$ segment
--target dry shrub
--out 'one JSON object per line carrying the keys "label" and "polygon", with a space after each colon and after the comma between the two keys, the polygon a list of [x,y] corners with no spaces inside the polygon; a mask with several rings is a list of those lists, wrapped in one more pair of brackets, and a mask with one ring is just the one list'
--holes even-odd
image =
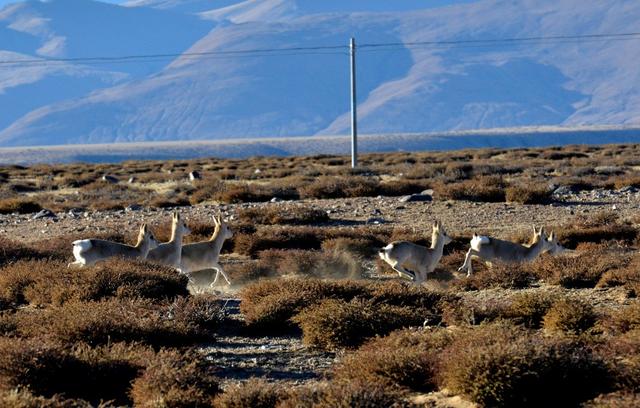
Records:
{"label": "dry shrub", "polygon": [[[640,257],[635,254],[626,266],[620,267],[612,268],[603,273],[596,286],[599,287],[608,287],[623,286],[629,290],[631,296],[640,296]],[[623,257],[623,261],[627,259],[627,257]]]}
{"label": "dry shrub", "polygon": [[339,408],[364,408],[385,407],[394,408],[415,407],[415,405],[403,400],[404,395],[396,390],[389,389],[386,387],[374,384],[368,384],[365,382],[351,382],[347,384],[336,384],[332,383],[321,385],[314,385],[299,388],[295,390],[283,401],[278,406],[278,408],[322,408],[326,407]]}
{"label": "dry shrub", "polygon": [[138,374],[144,360],[154,353],[150,350],[120,344],[94,349],[83,346],[70,350],[57,344],[37,339],[33,340],[0,338],[0,389],[7,390],[25,386],[33,393],[49,398],[61,393],[67,397],[83,399],[96,404],[102,401],[111,400],[118,404],[126,404],[130,402],[127,395],[130,383]]}
{"label": "dry shrub", "polygon": [[631,225],[606,222],[602,224],[594,225],[587,224],[585,225],[571,225],[558,229],[558,239],[568,248],[574,249],[581,243],[590,242],[597,243],[601,243],[613,240],[629,245],[634,243],[638,236],[638,230]]}
{"label": "dry shrub", "polygon": [[283,281],[260,281],[246,286],[240,294],[241,302],[241,310],[245,317],[246,324],[255,331],[274,331],[292,329],[292,323],[289,319],[297,314],[304,308],[318,303],[325,299],[335,298],[349,300],[365,292],[363,285],[348,281],[340,282],[325,282],[314,279],[292,279]]}
{"label": "dry shrub", "polygon": [[201,356],[193,354],[183,355],[176,351],[161,350],[154,359],[149,362],[143,374],[132,383],[131,396],[135,406],[152,408],[167,407],[183,408],[202,406],[211,406],[215,395],[220,391],[218,379],[214,375],[214,368],[207,362],[203,361]]}
{"label": "dry shrub", "polygon": [[348,302],[356,297],[379,304],[402,307],[413,307],[424,311],[421,322],[427,317],[433,320],[437,319],[440,312],[440,304],[448,296],[412,285],[403,285],[399,283],[358,282],[346,280],[342,281],[322,281],[314,279],[290,279],[285,281],[264,280],[246,286],[240,294],[241,302],[241,311],[245,316],[246,324],[254,330],[264,330],[269,331],[289,329],[293,326],[289,320],[305,308],[316,305],[327,299],[336,299]]}
{"label": "dry shrub", "polygon": [[34,213],[43,209],[37,202],[27,198],[17,197],[16,198],[0,199],[0,214],[10,214],[14,213],[25,214]]}
{"label": "dry shrub", "polygon": [[421,325],[429,312],[415,308],[390,305],[359,299],[354,299],[349,302],[336,299],[327,299],[316,305],[304,309],[292,319],[299,325],[303,332],[303,342],[309,345],[329,349],[344,347],[357,347],[369,338],[378,335],[385,335],[394,330],[406,327]]}
{"label": "dry shrub", "polygon": [[376,254],[379,249],[382,245],[382,240],[372,237],[353,238],[344,237],[340,238],[334,238],[323,241],[321,246],[324,251],[346,252],[359,257],[368,257]]}
{"label": "dry shrub", "polygon": [[379,182],[375,179],[366,176],[334,177],[324,176],[315,179],[311,182],[303,185],[298,188],[300,194],[300,198],[330,199],[352,197],[368,197],[378,195],[378,186]]}
{"label": "dry shrub", "polygon": [[568,288],[592,288],[599,282],[603,274],[609,271],[616,270],[625,267],[629,261],[631,254],[618,251],[612,251],[605,249],[600,249],[581,253],[577,256],[568,257],[566,256],[544,256],[532,263],[531,268],[537,277],[548,283],[555,285],[559,285]]}
{"label": "dry shrub", "polygon": [[[94,405],[86,401],[77,399],[65,399],[64,397],[56,395],[49,398],[34,395],[29,391],[23,388],[17,388],[17,389],[6,391],[0,391],[0,406],[7,408],[92,408]],[[99,408],[107,407],[107,404],[99,404]]]}
{"label": "dry shrub", "polygon": [[355,278],[360,277],[362,270],[360,263],[351,255],[347,253],[334,251],[329,252],[317,251],[289,250],[270,250],[260,252],[259,259],[264,267],[273,272],[268,274],[272,276],[283,275],[292,275],[307,276],[321,278]]}
{"label": "dry shrub", "polygon": [[311,228],[288,228],[286,229],[260,229],[258,232],[249,234],[238,234],[235,240],[234,252],[244,255],[255,256],[258,252],[270,249],[319,249],[321,246],[321,239]]}
{"label": "dry shrub", "polygon": [[577,334],[582,333],[592,328],[596,322],[596,315],[591,305],[580,299],[566,297],[555,301],[548,310],[543,319],[544,329],[550,332],[557,332],[573,334]]}
{"label": "dry shrub", "polygon": [[501,178],[497,177],[482,177],[477,179],[463,181],[456,183],[438,184],[435,189],[437,194],[440,199],[451,200],[462,200],[482,202],[505,202],[505,185]]}
{"label": "dry shrub", "polygon": [[494,263],[493,266],[477,272],[466,278],[454,281],[452,286],[459,290],[480,290],[493,288],[512,289],[520,289],[529,287],[534,279],[530,266],[525,264],[506,264]]}
{"label": "dry shrub", "polygon": [[244,408],[248,407],[255,408],[275,408],[279,402],[286,396],[284,389],[275,384],[267,382],[261,379],[252,378],[247,382],[230,386],[221,394],[217,396],[214,402],[214,407],[219,408]]}
{"label": "dry shrub", "polygon": [[499,318],[507,316],[508,303],[504,302],[499,302],[494,300],[484,301],[474,301],[457,298],[443,300],[442,305],[442,320],[446,325],[461,326],[471,326],[494,321]]}
{"label": "dry shrub", "polygon": [[523,325],[528,328],[535,329],[540,328],[544,317],[550,308],[553,302],[553,298],[548,294],[540,292],[528,292],[526,293],[518,293],[511,298],[511,302],[507,310],[505,315],[516,322]]}
{"label": "dry shrub", "polygon": [[98,302],[88,302],[70,301],[59,307],[44,310],[22,311],[18,317],[18,331],[23,335],[31,337],[51,337],[65,344],[81,342],[96,345],[122,341],[129,342],[140,342],[157,346],[173,346],[188,345],[211,338],[212,330],[220,319],[201,320],[190,315],[196,312],[200,315],[211,316],[210,305],[188,297],[188,301],[180,300],[172,305],[164,306],[158,305],[145,300],[111,299]]}
{"label": "dry shrub", "polygon": [[49,304],[61,304],[69,300],[99,300],[112,297],[127,298],[169,299],[189,294],[186,289],[187,281],[186,277],[178,275],[172,268],[148,263],[117,259],[113,259],[81,270],[68,268],[64,262],[52,260],[35,260],[19,261],[0,269],[0,298],[17,305],[29,303],[38,305]]}
{"label": "dry shrub", "polygon": [[446,329],[436,328],[432,329],[407,329],[395,331],[385,337],[371,340],[353,353],[347,354],[333,370],[332,374],[334,381],[343,382],[361,381],[387,387],[393,387],[406,388],[413,391],[426,392],[437,389],[437,377],[439,362],[439,353],[453,341],[453,333]]}
{"label": "dry shrub", "polygon": [[463,395],[482,406],[500,407],[523,406],[570,406],[597,395],[599,391],[607,389],[609,373],[604,362],[583,344],[543,337],[503,324],[478,327],[459,334],[451,345],[442,355],[443,368],[442,373],[443,385],[455,393]]}
{"label": "dry shrub", "polygon": [[[265,202],[270,200],[275,197],[283,199],[298,199],[298,194],[295,188],[278,183],[271,185],[241,183],[224,183],[223,188],[216,193],[213,197],[216,201],[220,201],[226,203]],[[192,197],[192,202],[198,202],[197,190]]]}
{"label": "dry shrub", "polygon": [[20,243],[13,241],[4,237],[0,237],[0,267],[24,258],[30,259],[34,258],[38,258],[43,256],[41,252],[35,249],[25,246]]}
{"label": "dry shrub", "polygon": [[519,184],[510,186],[506,190],[506,201],[510,203],[529,204],[546,204],[550,202],[552,198],[552,193],[547,186],[541,185],[530,185]]}
{"label": "dry shrub", "polygon": [[619,308],[611,311],[600,319],[600,325],[609,332],[616,333],[625,333],[636,330],[640,330],[640,303],[637,302],[630,305]]}
{"label": "dry shrub", "polygon": [[640,392],[640,329],[635,329],[620,335],[610,336],[605,337],[604,339],[596,350],[599,356],[606,361],[608,361],[612,372],[611,377],[614,383],[612,389],[630,393],[636,393]]}
{"label": "dry shrub", "polygon": [[266,225],[301,225],[323,223],[329,221],[329,217],[324,210],[302,206],[289,206],[285,207],[280,205],[260,208],[248,208],[239,210],[238,216],[241,221]]}
{"label": "dry shrub", "polygon": [[584,408],[637,408],[640,404],[640,393],[636,393],[621,391],[600,395],[594,399],[586,402],[580,406]]}

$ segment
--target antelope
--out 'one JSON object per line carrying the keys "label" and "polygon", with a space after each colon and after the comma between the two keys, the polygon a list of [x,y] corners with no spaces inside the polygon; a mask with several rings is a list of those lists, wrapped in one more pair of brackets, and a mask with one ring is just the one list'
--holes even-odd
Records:
{"label": "antelope", "polygon": [[[442,257],[444,246],[452,241],[439,221],[434,223],[432,230],[431,247],[427,248],[407,241],[396,241],[391,243],[379,251],[380,258],[389,264],[398,273],[400,277],[406,276],[416,284],[420,284],[426,280],[427,274],[433,271]],[[407,265],[417,271],[408,270]]]}
{"label": "antelope", "polygon": [[136,258],[146,259],[150,250],[158,246],[158,242],[150,230],[148,229],[147,224],[143,224],[140,229],[137,242],[135,246],[109,241],[97,239],[89,239],[77,240],[73,242],[73,254],[75,258],[75,262],[68,264],[68,268],[72,265],[81,266],[92,266],[97,262],[111,257],[118,256],[131,259]]}
{"label": "antelope", "polygon": [[148,253],[147,260],[174,267],[180,271],[181,259],[181,250],[183,237],[191,232],[184,221],[181,220],[180,215],[175,211],[172,216],[172,228],[170,240],[167,242],[159,245]]}
{"label": "antelope", "polygon": [[566,248],[562,246],[559,242],[553,230],[547,239],[547,248],[546,252],[553,256],[557,255],[571,253],[576,252]]}
{"label": "antelope", "polygon": [[210,286],[214,287],[221,273],[229,286],[231,284],[226,274],[219,263],[219,257],[224,241],[232,237],[233,233],[229,228],[226,222],[219,217],[214,217],[215,229],[210,239],[206,241],[184,245],[182,248],[182,257],[180,269],[182,273],[189,274],[192,272],[208,269],[216,269],[216,274],[214,279]]}
{"label": "antelope", "polygon": [[474,234],[470,242],[471,247],[466,254],[464,263],[457,271],[467,270],[467,276],[472,275],[472,258],[481,258],[490,265],[494,261],[498,261],[506,263],[520,263],[532,261],[542,253],[551,250],[558,253],[565,249],[557,242],[554,233],[551,241],[547,240],[542,227],[538,231],[534,225],[533,229],[534,233],[533,238],[530,244],[526,245],[519,244],[490,237]]}

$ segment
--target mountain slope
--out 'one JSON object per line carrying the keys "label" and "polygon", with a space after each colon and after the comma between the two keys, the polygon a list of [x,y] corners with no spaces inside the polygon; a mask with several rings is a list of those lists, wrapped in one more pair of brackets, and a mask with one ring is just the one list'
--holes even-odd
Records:
{"label": "mountain slope", "polygon": [[[499,0],[435,2],[452,6],[421,9],[425,1],[389,2],[352,2],[297,0],[229,1],[139,0],[117,8],[120,13],[159,13],[192,28],[175,48],[190,42],[185,55],[150,68],[148,75],[114,64],[97,76],[101,82],[54,101],[41,101],[19,119],[0,121],[0,145],[12,145],[161,140],[220,139],[235,137],[288,136],[347,133],[349,128],[349,82],[347,49],[300,52],[281,52],[276,55],[208,54],[240,50],[344,45],[354,35],[359,44],[382,43],[410,44],[403,46],[361,48],[358,53],[360,131],[367,133],[416,132],[532,125],[630,124],[640,121],[640,74],[634,64],[640,56],[640,42],[637,38],[624,41],[532,41],[506,44],[410,45],[417,42],[618,33],[640,21],[640,4],[629,0],[588,3],[575,0],[524,0],[517,2]],[[15,43],[34,52],[33,38],[12,33]],[[12,77],[0,68],[0,88],[3,76]],[[20,100],[23,95],[16,91],[11,98]]]}

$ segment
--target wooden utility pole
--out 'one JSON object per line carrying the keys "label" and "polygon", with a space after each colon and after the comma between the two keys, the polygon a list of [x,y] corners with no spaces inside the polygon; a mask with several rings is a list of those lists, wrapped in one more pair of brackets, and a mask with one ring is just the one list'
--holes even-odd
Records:
{"label": "wooden utility pole", "polygon": [[357,108],[356,85],[356,50],[355,39],[351,37],[350,44],[350,55],[351,77],[351,123],[352,137],[351,141],[352,159],[352,168],[356,168],[358,164],[357,153],[358,155],[357,142]]}

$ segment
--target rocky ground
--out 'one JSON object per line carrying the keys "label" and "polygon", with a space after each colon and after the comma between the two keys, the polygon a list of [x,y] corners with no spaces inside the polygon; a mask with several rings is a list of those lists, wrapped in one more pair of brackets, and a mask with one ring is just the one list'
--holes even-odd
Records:
{"label": "rocky ground", "polygon": [[[532,225],[543,225],[550,228],[565,224],[579,214],[594,214],[604,211],[617,213],[621,218],[637,222],[640,211],[640,192],[632,188],[620,190],[597,190],[585,192],[556,191],[554,203],[547,205],[525,205],[502,203],[478,203],[462,201],[447,201],[405,202],[397,197],[357,198],[329,200],[304,200],[294,202],[327,210],[331,219],[330,225],[358,226],[367,224],[412,227],[419,231],[427,231],[434,218],[441,220],[450,234],[461,235],[476,231],[507,237],[519,231],[529,231]],[[203,354],[221,366],[219,376],[228,384],[254,376],[298,384],[322,379],[323,372],[333,364],[340,355],[308,349],[302,345],[300,336],[278,337],[256,337],[243,334],[238,300],[235,295],[238,288],[221,285],[215,289],[226,299],[225,309],[231,323],[220,335],[215,344],[202,348]],[[68,212],[41,216],[12,214],[0,216],[0,233],[15,240],[31,242],[72,233],[90,236],[95,233],[109,233],[135,230],[143,220],[153,226],[169,222],[169,210],[137,208],[121,211],[97,212]],[[219,210],[229,219],[232,227],[239,208],[253,207],[280,206],[285,212],[289,202],[227,205],[203,205],[181,208],[181,212],[188,221],[208,222]],[[580,290],[592,301],[594,306],[621,304],[629,302],[622,288]],[[466,402],[453,400],[443,393],[421,397],[421,401],[432,406],[470,406]],[[467,297],[498,301],[505,296],[505,290],[486,290],[461,293]],[[570,291],[557,287],[539,287],[525,290]],[[240,262],[237,256],[229,255],[223,257],[223,262]]]}

